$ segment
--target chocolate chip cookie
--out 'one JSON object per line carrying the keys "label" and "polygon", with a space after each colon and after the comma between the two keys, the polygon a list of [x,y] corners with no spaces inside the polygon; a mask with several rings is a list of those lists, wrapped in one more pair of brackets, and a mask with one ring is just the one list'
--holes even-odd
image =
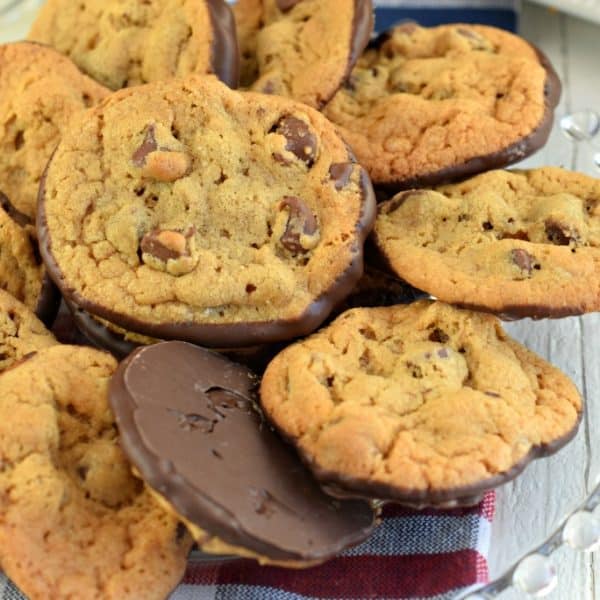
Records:
{"label": "chocolate chip cookie", "polygon": [[340,129],[375,183],[395,189],[435,185],[517,162],[543,146],[551,130],[554,109],[560,97],[560,82],[548,60],[527,42],[508,32],[490,27],[458,24],[423,29],[414,23],[405,23],[382,35],[362,56],[347,82],[326,108],[325,113]]}
{"label": "chocolate chip cookie", "polygon": [[582,413],[582,400],[574,385],[565,375],[505,335],[495,316],[457,309],[439,302],[423,300],[404,306],[349,310],[325,329],[285,349],[271,362],[261,383],[260,396],[265,413],[287,439],[292,440],[320,481],[346,493],[412,503],[436,503],[476,495],[516,476],[532,459],[553,453],[575,435]]}
{"label": "chocolate chip cookie", "polygon": [[446,302],[496,312],[512,318],[528,317],[558,317],[600,310],[600,298],[597,282],[600,278],[600,180],[557,168],[543,168],[523,172],[496,171],[483,174],[461,183],[430,190],[405,191],[379,206],[374,238],[393,271],[400,277]]}
{"label": "chocolate chip cookie", "polygon": [[76,119],[51,160],[41,189],[38,231],[43,255],[52,277],[71,303],[126,330],[160,339],[181,339],[213,347],[236,348],[289,339],[315,330],[362,275],[363,242],[372,225],[375,205],[370,181],[335,130],[319,112],[284,98],[233,92],[213,78],[191,78],[118,91],[98,107]]}
{"label": "chocolate chip cookie", "polygon": [[318,563],[365,539],[374,529],[375,515],[369,503],[361,501],[337,501],[325,495],[290,446],[283,443],[263,420],[255,405],[256,378],[249,370],[207,350],[182,342],[166,342],[137,350],[120,365],[110,385],[110,402],[115,412],[124,450],[142,477],[185,521],[203,552],[249,556],[265,563],[304,566]]}
{"label": "chocolate chip cookie", "polygon": [[34,237],[33,223],[28,216],[16,210],[6,196],[0,192],[0,289],[5,290],[28,307],[46,324],[50,325],[56,315],[60,301],[60,295],[48,276],[39,254],[37,242]]}
{"label": "chocolate chip cookie", "polygon": [[188,75],[213,73],[230,86],[237,86],[239,74],[239,60],[234,20],[229,7],[224,0],[150,0],[142,2],[135,0],[82,0],[75,3],[70,0],[48,0],[40,10],[29,34],[29,39],[48,44],[70,57],[83,71],[102,84],[113,90],[160,80]]}
{"label": "chocolate chip cookie", "polygon": [[0,190],[10,198],[16,209],[30,218],[35,219],[37,196],[41,175],[60,138],[60,133],[75,113],[100,101],[109,91],[81,73],[70,60],[52,49],[38,44],[20,42],[0,46],[0,88],[3,92],[0,97]]}
{"label": "chocolate chip cookie", "polygon": [[183,576],[190,539],[177,520],[162,509],[132,474],[118,443],[117,430],[107,402],[107,388],[116,366],[115,360],[107,354],[93,349],[73,346],[56,346],[45,349],[0,377],[0,459],[3,467],[0,473],[0,559],[3,570],[31,600],[54,598],[119,599],[140,598],[140,590],[144,590],[144,597],[163,600]]}
{"label": "chocolate chip cookie", "polygon": [[8,293],[0,289],[0,373],[18,362],[29,357],[39,350],[57,344],[56,340],[50,331],[46,329],[41,321],[24,305]]}
{"label": "chocolate chip cookie", "polygon": [[315,108],[321,108],[334,94],[349,74],[368,42],[373,28],[373,9],[371,0],[239,0],[234,9],[242,60],[241,85],[265,93],[291,97]]}

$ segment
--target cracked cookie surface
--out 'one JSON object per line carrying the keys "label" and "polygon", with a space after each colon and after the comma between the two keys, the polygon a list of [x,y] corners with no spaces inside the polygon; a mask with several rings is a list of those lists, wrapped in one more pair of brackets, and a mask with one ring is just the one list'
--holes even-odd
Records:
{"label": "cracked cookie surface", "polygon": [[71,61],[54,50],[39,44],[20,42],[0,46],[0,89],[11,91],[0,96],[0,191],[7,195],[17,210],[35,220],[38,188],[43,171],[59,140],[61,132],[75,113],[95,104],[107,95],[109,91],[81,73]]}
{"label": "cracked cookie surface", "polygon": [[214,73],[227,84],[235,87],[238,81],[239,61],[234,19],[230,9],[223,0],[149,0],[142,2],[135,0],[48,0],[41,9],[28,35],[29,39],[48,44],[68,56],[86,73],[99,82],[113,90],[159,80],[195,74]]}
{"label": "cracked cookie surface", "polygon": [[374,199],[370,182],[330,123],[315,110],[283,98],[234,92],[212,78],[191,78],[184,81],[174,80],[120,91],[75,121],[51,160],[42,189],[38,225],[42,254],[55,281],[72,304],[128,330],[155,338],[182,339],[215,347],[234,348],[287,339],[312,331],[326,318],[333,306],[349,293],[362,272],[363,243],[374,219]]}
{"label": "cracked cookie surface", "polygon": [[409,23],[398,26],[380,37],[360,58],[348,81],[323,111],[329,119],[336,124],[375,183],[398,189],[433,185],[513,163],[532,153],[544,144],[550,132],[554,108],[560,96],[560,82],[546,58],[528,43],[514,35],[492,27],[469,25],[446,25],[428,29]]}
{"label": "cracked cookie surface", "polygon": [[339,317],[332,325],[281,352],[269,365],[262,381],[260,395],[264,412],[282,433],[295,444],[319,480],[347,493],[408,502],[435,503],[480,493],[516,476],[532,458],[556,451],[575,434],[582,412],[582,400],[573,383],[562,373],[507,336],[494,316],[457,309],[438,302],[420,301],[407,306],[350,310]]}
{"label": "cracked cookie surface", "polygon": [[174,588],[183,574],[190,543],[188,536],[178,526],[178,521],[161,509],[132,474],[118,443],[116,426],[107,401],[108,384],[117,364],[108,354],[87,348],[71,346],[57,346],[44,350],[0,376],[0,456],[2,467],[0,478],[0,558],[4,572],[33,600],[51,598],[123,599],[140,597],[162,599]]}
{"label": "cracked cookie surface", "polygon": [[373,9],[371,0],[240,0],[233,6],[241,52],[241,85],[259,92],[291,97],[315,108],[321,108],[333,95],[347,77],[369,40],[373,27]]}
{"label": "cracked cookie surface", "polygon": [[558,317],[600,310],[600,180],[558,168],[543,168],[529,171],[496,171],[483,174],[458,184],[442,186],[433,190],[417,190],[402,192],[380,206],[375,228],[374,239],[393,271],[404,280],[446,302],[491,311],[511,317]]}
{"label": "cracked cookie surface", "polygon": [[0,290],[0,373],[20,360],[28,358],[32,354],[44,348],[52,346],[58,343],[50,331],[45,328],[43,324],[28,308],[5,291]]}
{"label": "cracked cookie surface", "polygon": [[0,289],[5,290],[32,310],[41,320],[50,325],[56,314],[60,300],[60,296],[49,278],[39,255],[37,242],[34,238],[33,220],[16,210],[6,196],[0,192]]}

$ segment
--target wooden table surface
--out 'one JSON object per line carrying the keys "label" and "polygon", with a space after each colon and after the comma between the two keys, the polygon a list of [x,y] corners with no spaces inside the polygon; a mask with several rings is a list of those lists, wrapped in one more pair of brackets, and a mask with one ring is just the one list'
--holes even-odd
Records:
{"label": "wooden table surface", "polygon": [[[491,576],[498,575],[528,548],[544,540],[565,514],[577,506],[591,490],[600,472],[600,314],[592,314],[584,317],[534,322],[530,320],[507,324],[506,328],[510,334],[564,370],[575,382],[587,401],[587,414],[577,438],[566,448],[554,457],[532,464],[520,478],[498,490],[497,514],[493,525],[490,558]],[[593,107],[600,112],[600,26],[590,23],[526,2],[523,6],[521,34],[540,47],[551,59],[563,83],[563,94],[556,119],[569,112]],[[553,556],[559,575],[559,585],[547,598],[554,600],[600,600],[600,554],[578,554],[564,547]],[[545,165],[561,166],[600,177],[592,161],[592,152],[589,147],[569,142],[556,126],[545,148],[518,166],[533,167]],[[500,596],[503,600],[523,598],[518,592],[510,591]]]}
{"label": "wooden table surface", "polygon": [[[527,320],[505,325],[508,331],[527,346],[547,358],[571,376],[587,399],[587,415],[577,439],[556,456],[532,464],[520,478],[498,490],[497,512],[493,527],[490,554],[491,577],[499,575],[528,549],[545,539],[563,516],[578,505],[590,491],[600,471],[600,314],[577,318],[534,322]],[[594,107],[600,112],[600,27],[525,1],[520,29],[524,36],[537,45],[550,57],[563,83],[563,94],[557,117],[571,111]],[[600,556],[580,554],[562,548],[554,557],[559,573],[559,586],[547,597],[551,600],[600,600]],[[555,127],[547,147],[521,165],[525,167],[556,165],[600,176],[593,163],[590,149],[570,143]],[[27,31],[27,19],[14,25],[9,37],[16,40]],[[501,595],[503,600],[517,600],[523,596],[512,590]],[[38,0],[27,0],[32,12]],[[0,43],[9,38],[0,34]]]}

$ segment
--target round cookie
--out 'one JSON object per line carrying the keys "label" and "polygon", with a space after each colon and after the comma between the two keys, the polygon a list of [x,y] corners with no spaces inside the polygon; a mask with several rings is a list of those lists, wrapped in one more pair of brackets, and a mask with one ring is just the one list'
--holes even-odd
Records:
{"label": "round cookie", "polygon": [[467,307],[499,313],[510,318],[533,317],[560,317],[600,310],[600,296],[598,289],[600,278],[600,180],[558,168],[544,168],[524,172],[496,171],[483,174],[461,183],[430,190],[404,191],[380,206],[373,239],[392,269],[398,276],[443,301]]}
{"label": "round cookie", "polygon": [[110,401],[116,416],[125,452],[148,485],[183,518],[203,552],[253,557],[264,564],[281,564],[294,567],[311,566],[332,557],[340,551],[365,539],[377,524],[370,503],[354,500],[338,502],[324,493],[291,448],[280,440],[263,420],[255,405],[256,377],[247,369],[207,350],[182,342],[166,342],[137,350],[120,365],[110,385]]}
{"label": "round cookie", "polygon": [[0,290],[0,372],[27,358],[44,348],[58,344],[54,337],[28,308],[5,291]]}
{"label": "round cookie", "polygon": [[239,60],[234,18],[225,0],[150,0],[142,2],[135,0],[81,0],[75,3],[70,0],[48,0],[41,9],[28,35],[29,39],[48,44],[71,58],[85,73],[112,90],[192,74],[215,74],[228,85],[236,88],[239,76]]}
{"label": "round cookie", "polygon": [[109,91],[81,73],[70,60],[52,49],[39,44],[20,42],[0,46],[0,89],[9,91],[0,95],[0,188],[11,200],[17,210],[34,220],[35,216],[39,183],[44,169],[59,140],[61,132],[75,113],[95,104],[107,95]]}
{"label": "round cookie", "polygon": [[37,243],[33,236],[34,232],[32,219],[20,212],[11,204],[6,196],[0,192],[0,289],[5,290],[32,310],[46,325],[50,325],[54,319],[60,303],[60,295],[48,276],[40,258]]}
{"label": "round cookie", "polygon": [[372,226],[376,206],[369,180],[331,124],[317,111],[283,98],[231,91],[215,79],[194,77],[122,90],[75,121],[50,161],[40,193],[38,228],[42,254],[54,281],[71,303],[126,330],[161,339],[180,339],[212,347],[236,348],[295,338],[318,328],[335,305],[350,292],[362,273],[363,243]]}
{"label": "round cookie", "polygon": [[573,383],[561,372],[508,337],[492,315],[463,311],[438,302],[424,300],[405,306],[351,310],[314,335],[285,349],[268,366],[260,388],[261,402],[265,413],[285,437],[294,443],[319,481],[346,493],[417,504],[437,504],[450,500],[472,497],[514,478],[532,459],[554,453],[575,435],[582,415],[582,400]]}
{"label": "round cookie", "polygon": [[539,51],[517,36],[492,27],[456,24],[423,29],[414,23],[405,23],[384,34],[364,53],[346,84],[331,101],[324,112],[338,127],[375,183],[395,190],[434,185],[514,163],[534,152],[546,142],[552,126],[554,109],[559,100],[561,87],[557,76],[549,62]]}
{"label": "round cookie", "polygon": [[56,346],[44,350],[0,376],[0,457],[3,467],[0,477],[0,559],[3,570],[31,600],[52,598],[123,599],[140,597],[140,590],[144,590],[144,598],[163,600],[183,576],[191,540],[176,519],[165,512],[132,474],[119,445],[116,426],[107,401],[107,387],[117,365],[110,355],[93,349],[73,346]]}
{"label": "round cookie", "polygon": [[373,29],[373,8],[371,0],[240,0],[233,6],[241,52],[241,85],[259,92],[290,97],[318,109],[327,103],[345,80],[366,46]]}

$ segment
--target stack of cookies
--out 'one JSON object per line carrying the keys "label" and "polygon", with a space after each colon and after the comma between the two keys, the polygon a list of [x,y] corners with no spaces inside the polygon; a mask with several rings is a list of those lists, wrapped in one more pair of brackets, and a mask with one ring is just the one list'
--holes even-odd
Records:
{"label": "stack of cookies", "polygon": [[[534,152],[547,141],[561,86],[547,58],[524,40],[495,28],[457,24],[428,29],[406,22],[371,41],[373,22],[371,0],[240,0],[231,10],[223,0],[143,1],[47,0],[31,30],[29,41],[0,46],[0,120],[0,280],[0,414],[0,565],[30,598],[136,598],[142,585],[151,598],[165,598],[181,578],[193,542],[205,552],[250,557],[262,563],[301,568],[321,563],[372,534],[383,501],[422,507],[475,504],[485,492],[517,476],[531,460],[557,451],[576,434],[584,401],[563,373],[505,335],[497,317],[561,317],[600,309],[600,292],[588,284],[600,273],[600,181],[552,167],[528,172],[499,170]],[[58,336],[81,345],[61,344],[50,331],[62,298],[64,305]]]}

